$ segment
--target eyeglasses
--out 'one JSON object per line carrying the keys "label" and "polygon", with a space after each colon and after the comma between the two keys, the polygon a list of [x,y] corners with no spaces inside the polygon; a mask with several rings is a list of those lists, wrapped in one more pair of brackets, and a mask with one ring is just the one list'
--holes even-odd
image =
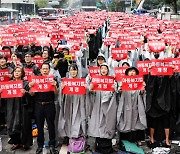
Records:
{"label": "eyeglasses", "polygon": [[25,56],[25,58],[30,57],[32,56]]}

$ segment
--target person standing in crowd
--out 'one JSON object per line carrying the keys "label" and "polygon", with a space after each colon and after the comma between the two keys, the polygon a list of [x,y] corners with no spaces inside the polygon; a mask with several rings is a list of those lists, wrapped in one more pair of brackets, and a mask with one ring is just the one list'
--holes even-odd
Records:
{"label": "person standing in crowd", "polygon": [[[32,69],[32,74],[30,75],[40,75],[41,73],[40,74],[40,69],[38,68],[34,62],[32,62],[32,53],[30,52],[26,52],[25,55],[24,60],[25,58],[25,63],[23,65],[24,70],[25,70],[25,80],[28,76],[27,74],[26,76],[26,72],[25,68],[26,69]],[[34,119],[34,101],[33,97],[29,96],[29,111],[31,114],[32,119]]]}
{"label": "person standing in crowd", "polygon": [[[116,94],[115,92],[105,91],[92,91],[94,85],[90,84],[90,88],[89,86],[90,91],[94,96],[93,102],[87,102],[87,104],[93,104],[91,112],[89,116],[88,125],[88,135],[96,138],[95,145],[96,143],[96,152],[102,153],[104,154],[108,154],[112,153],[113,149],[112,148],[112,138],[114,137],[116,124],[116,115],[117,105],[116,98]],[[100,67],[100,75],[104,76],[108,76],[109,74],[109,69],[107,64],[106,63],[102,63]]]}
{"label": "person standing in crowd", "polygon": [[22,65],[18,60],[17,54],[16,53],[12,53],[11,57],[12,61],[13,62],[9,63],[9,66],[13,69],[18,66],[21,66]]}
{"label": "person standing in crowd", "polygon": [[23,79],[25,74],[22,67],[15,67],[14,71],[13,72],[13,77],[12,77],[14,81],[18,81],[23,80],[23,86],[25,87],[22,89],[22,93],[24,93],[24,96],[19,98],[13,97],[15,98],[7,98],[7,127],[8,133],[10,137],[10,141],[13,145],[11,148],[11,150],[15,150],[19,148],[23,147],[24,150],[28,150],[31,145],[32,147],[32,129],[30,116],[28,110],[28,104],[29,102],[27,98],[29,89],[28,83],[25,79],[24,81]]}
{"label": "person standing in crowd", "polygon": [[[171,116],[170,112],[172,108],[172,98],[171,91],[174,91],[173,86],[171,86],[173,77],[169,76],[155,76],[149,75],[147,83],[147,89],[146,87],[147,93],[147,99],[146,97],[147,104],[147,108],[146,110],[148,122],[148,126],[150,129],[150,144],[151,148],[153,148],[159,146],[158,142],[155,141],[162,141],[164,137],[164,134],[165,134],[165,142],[164,146],[166,147],[170,147],[169,135],[170,133],[170,116]],[[155,58],[155,59],[159,59],[160,54],[157,52],[153,54]],[[166,133],[163,134],[159,132],[162,132],[162,130]]]}
{"label": "person standing in crowd", "polygon": [[[145,139],[144,135],[145,133],[141,130],[145,130],[147,126],[146,117],[146,112],[145,114],[146,106],[145,96],[146,97],[144,90],[140,91],[141,90],[131,91],[122,91],[120,86],[120,92],[118,96],[118,100],[117,119],[117,128],[120,133],[120,140],[127,140],[131,142],[137,142]],[[133,67],[126,68],[125,75],[132,76],[139,75],[139,72],[137,68]],[[145,87],[145,82],[144,85]]]}
{"label": "person standing in crowd", "polygon": [[51,63],[49,55],[49,51],[48,50],[44,50],[43,52],[42,50],[42,58],[45,60],[43,61],[49,63],[52,68],[52,63]]}
{"label": "person standing in crowd", "polygon": [[[64,57],[64,53],[60,52],[59,52],[58,56],[57,54],[55,55],[59,57],[58,58],[57,66],[56,64],[55,69],[57,69],[58,70],[61,77],[62,78],[66,77],[66,73],[68,72],[68,62]],[[56,58],[55,56],[54,58]]]}
{"label": "person standing in crowd", "polygon": [[27,52],[26,51],[25,56],[24,60],[25,58],[25,63],[23,65],[24,68],[33,69],[33,74],[36,75],[40,75],[40,70],[36,65],[33,61],[32,63],[32,58],[33,56],[31,52]]}
{"label": "person standing in crowd", "polygon": [[165,145],[166,147],[170,147],[169,136],[170,120],[171,100],[171,96],[170,94],[172,89],[171,88],[171,81],[170,83],[171,78],[168,76],[150,76],[148,80],[147,87],[147,110],[148,122],[150,130],[150,142],[152,149],[155,145],[156,147],[155,140],[160,140],[161,142],[162,138],[157,137],[161,134],[158,134],[159,131],[163,129],[164,129],[166,141],[165,140]]}
{"label": "person standing in crowd", "polygon": [[[61,137],[77,138],[81,136],[85,136],[87,131],[86,130],[86,117],[85,112],[86,114],[85,107],[86,107],[85,100],[85,96],[83,95],[72,95],[64,94],[62,97],[61,111],[60,112],[58,126],[58,130]],[[74,78],[72,79],[80,78],[78,70],[78,66],[75,64],[71,64],[69,68],[69,78]],[[62,83],[61,85],[62,91],[64,87],[64,86]]]}
{"label": "person standing in crowd", "polygon": [[42,56],[42,54],[40,50],[39,50],[34,53],[34,58],[41,58]]}
{"label": "person standing in crowd", "polygon": [[[5,99],[1,98],[0,101],[0,130],[6,128],[6,117],[7,111],[6,113],[7,109],[7,104],[6,100],[8,99]],[[12,78],[12,74],[13,70],[10,66],[9,68],[7,62],[7,57],[3,55],[0,55],[0,70],[7,70],[5,69],[9,70],[9,74],[7,74],[7,76],[10,80]]]}
{"label": "person standing in crowd", "polygon": [[[31,95],[34,96],[35,104],[35,117],[37,125],[38,131],[38,135],[37,139],[38,147],[36,151],[36,154],[38,154],[42,153],[42,151],[44,143],[44,121],[46,120],[48,126],[49,138],[50,142],[49,140],[50,153],[53,154],[58,154],[58,152],[55,148],[55,113],[56,115],[55,105],[54,100],[55,102],[55,94],[58,94],[59,89],[58,84],[56,78],[52,83],[52,84],[55,88],[54,91],[44,92],[34,92],[36,93],[31,92]],[[50,74],[50,67],[49,63],[43,63],[40,70],[42,75],[42,76],[46,76]],[[34,83],[30,81],[29,85],[30,89],[32,87]]]}

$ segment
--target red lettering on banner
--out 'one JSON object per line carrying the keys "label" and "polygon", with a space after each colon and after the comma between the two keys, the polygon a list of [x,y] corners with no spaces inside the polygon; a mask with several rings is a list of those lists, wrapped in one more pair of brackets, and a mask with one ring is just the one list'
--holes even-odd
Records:
{"label": "red lettering on banner", "polygon": [[2,88],[1,98],[12,98],[21,97],[23,96],[23,92],[22,94],[21,89],[23,89],[23,82],[22,80],[20,81],[13,81],[1,82],[0,87],[1,90]]}
{"label": "red lettering on banner", "polygon": [[128,50],[124,48],[112,48],[111,53],[111,54],[113,58],[113,59],[118,60],[127,59],[128,54]]}
{"label": "red lettering on banner", "polygon": [[97,66],[90,66],[89,69],[89,73],[91,77],[94,75],[99,75],[100,73],[100,68]]}
{"label": "red lettering on banner", "polygon": [[125,76],[125,72],[128,67],[115,67],[115,71],[114,69],[115,73],[115,80],[117,81],[121,81],[123,76]]}
{"label": "red lettering on banner", "polygon": [[8,76],[10,73],[9,69],[2,69],[4,70],[0,70],[0,82],[9,81],[10,79]]}
{"label": "red lettering on banner", "polygon": [[51,83],[54,81],[54,77],[53,75],[49,75],[47,76],[32,76],[28,78],[29,82],[34,82],[34,84],[31,88],[31,90],[30,88],[31,92],[45,92],[54,91],[54,87]]}
{"label": "red lettering on banner", "polygon": [[164,76],[167,75],[173,75],[173,68],[172,67],[164,66],[162,67],[152,67],[150,70],[151,75],[160,75]]}
{"label": "red lettering on banner", "polygon": [[114,86],[114,77],[110,76],[105,76],[96,75],[92,76],[92,78],[93,90],[100,91],[114,91],[113,84]]}
{"label": "red lettering on banner", "polygon": [[138,75],[134,76],[124,76],[122,79],[122,90],[125,91],[140,90],[144,90],[143,84],[144,80],[143,82],[143,76],[141,75]]}
{"label": "red lettering on banner", "polygon": [[75,95],[84,95],[86,94],[85,81],[86,83],[85,79],[77,78],[64,78],[63,77],[62,82],[64,86],[62,93],[64,94]]}

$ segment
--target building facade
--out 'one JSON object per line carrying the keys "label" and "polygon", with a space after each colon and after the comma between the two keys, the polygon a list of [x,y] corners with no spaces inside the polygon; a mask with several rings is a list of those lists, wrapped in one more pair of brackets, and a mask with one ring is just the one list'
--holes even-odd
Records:
{"label": "building facade", "polygon": [[17,10],[23,14],[33,14],[34,12],[35,5],[34,0],[1,0],[1,7],[4,8],[8,8]]}

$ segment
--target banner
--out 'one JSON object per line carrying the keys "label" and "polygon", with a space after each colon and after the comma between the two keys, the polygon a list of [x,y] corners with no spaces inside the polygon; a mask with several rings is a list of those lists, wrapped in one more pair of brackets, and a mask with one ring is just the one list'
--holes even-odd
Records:
{"label": "banner", "polygon": [[40,57],[38,58],[33,58],[33,62],[35,63],[37,67],[41,68],[41,66],[44,62],[44,59]]}
{"label": "banner", "polygon": [[160,75],[164,76],[167,75],[173,75],[173,68],[171,67],[166,66],[162,67],[152,67],[150,70],[151,75],[155,75],[153,76]]}
{"label": "banner", "polygon": [[173,64],[171,59],[167,59],[161,60],[157,59],[159,60],[151,60],[151,66],[154,67],[152,66],[157,67],[165,67],[163,66],[168,67],[173,65]]}
{"label": "banner", "polygon": [[174,72],[180,72],[180,58],[167,58],[171,60],[173,65],[174,65],[175,69]]}
{"label": "banner", "polygon": [[74,78],[76,79],[72,78],[64,78],[63,77],[62,82],[64,86],[63,90],[62,91],[63,94],[76,95],[85,95],[86,93],[85,83],[86,84],[85,78],[81,79],[82,78]]}
{"label": "banner", "polygon": [[90,66],[89,69],[89,73],[91,77],[94,75],[99,75],[100,73],[100,67],[96,66]]}
{"label": "banner", "polygon": [[4,69],[0,70],[0,82],[9,81],[10,79],[8,76],[10,73],[9,69]]}
{"label": "banner", "polygon": [[111,53],[113,59],[116,60],[120,60],[127,59],[128,54],[128,50],[124,48],[112,48]]}
{"label": "banner", "polygon": [[160,52],[165,50],[165,43],[161,41],[150,41],[148,42],[148,46],[150,50],[150,51],[155,52]]}
{"label": "banner", "polygon": [[11,98],[22,97],[24,95],[21,90],[22,88],[23,90],[23,81],[21,80],[19,81],[13,81],[1,82],[0,87],[1,90],[2,88],[1,98]]}
{"label": "banner", "polygon": [[54,87],[51,83],[54,81],[54,77],[53,75],[49,75],[47,76],[32,76],[28,78],[29,82],[34,82],[34,84],[31,88],[31,90],[30,88],[31,92],[45,92],[54,91]]}
{"label": "banner", "polygon": [[128,67],[115,67],[115,71],[114,69],[115,73],[115,80],[118,81],[122,81],[122,77],[125,76],[125,72]]}
{"label": "banner", "polygon": [[11,51],[9,50],[0,50],[0,55],[4,55],[8,57],[6,58],[10,58],[11,54]]}
{"label": "banner", "polygon": [[116,43],[116,39],[112,38],[105,38],[104,43],[105,46],[115,45]]}
{"label": "banner", "polygon": [[28,80],[28,78],[33,75],[34,75],[33,71],[34,73],[33,69],[29,68],[24,68],[25,75],[24,80]]}
{"label": "banner", "polygon": [[137,61],[136,65],[137,64],[138,71],[139,69],[140,74],[147,75],[149,74],[149,68],[151,65],[151,61]]}
{"label": "banner", "polygon": [[[20,58],[17,58],[16,60],[16,64],[17,66],[21,66],[21,63]],[[8,58],[8,63],[12,63],[13,61],[13,59],[12,58]]]}
{"label": "banner", "polygon": [[93,89],[91,90],[102,91],[114,91],[113,84],[114,86],[114,77],[110,76],[106,76],[95,75],[91,77],[93,78],[92,79]]}
{"label": "banner", "polygon": [[134,76],[124,76],[122,79],[122,91],[126,91],[139,90],[144,90],[143,84],[144,80],[143,82],[143,76],[141,75],[138,75]]}

